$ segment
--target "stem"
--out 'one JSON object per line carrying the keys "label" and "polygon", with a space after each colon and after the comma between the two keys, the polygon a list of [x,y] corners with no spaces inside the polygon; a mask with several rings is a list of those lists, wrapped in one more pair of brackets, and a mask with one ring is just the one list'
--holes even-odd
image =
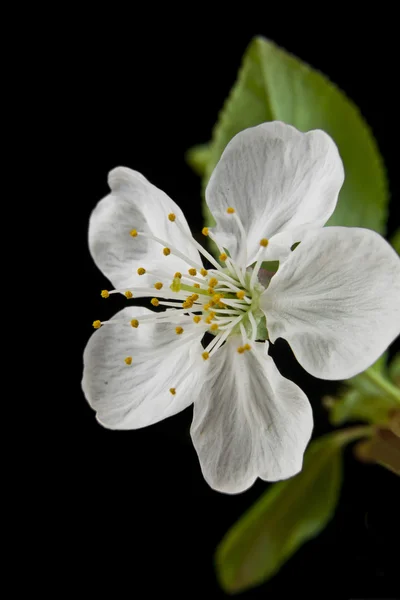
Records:
{"label": "stem", "polygon": [[336,431],[335,433],[339,442],[341,443],[349,443],[363,437],[368,437],[372,435],[375,430],[375,426],[358,426],[344,429]]}
{"label": "stem", "polygon": [[400,390],[389,381],[383,377],[374,369],[370,368],[362,373],[364,375],[372,382],[385,392],[389,396],[393,399],[400,404]]}

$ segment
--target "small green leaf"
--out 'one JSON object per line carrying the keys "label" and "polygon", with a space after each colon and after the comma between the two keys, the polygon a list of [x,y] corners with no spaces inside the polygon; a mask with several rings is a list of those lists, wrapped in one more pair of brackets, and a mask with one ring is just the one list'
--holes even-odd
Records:
{"label": "small green leaf", "polygon": [[210,144],[201,144],[193,147],[189,149],[186,153],[186,161],[195,172],[197,174],[202,177],[204,175],[210,156]]}
{"label": "small green leaf", "polygon": [[329,415],[332,425],[337,426],[347,422],[356,421],[364,421],[376,424],[385,424],[388,420],[390,411],[397,406],[396,402],[386,395],[367,395],[355,389],[350,389],[343,394],[339,399],[335,399],[331,406]]}
{"label": "small green leaf", "polygon": [[[280,120],[293,125],[303,131],[319,128],[330,134],[337,144],[344,163],[346,178],[335,211],[328,224],[371,228],[383,234],[387,216],[388,189],[384,166],[372,133],[355,104],[323,75],[273,43],[261,37],[256,37],[250,44],[244,56],[237,80],[220,114],[212,135],[212,140],[207,150],[208,160],[203,179],[203,190],[227,143],[236,134],[246,128],[271,120]],[[204,209],[205,224],[212,226],[213,220],[205,204]]]}
{"label": "small green leaf", "polygon": [[400,229],[398,229],[392,237],[391,240],[390,240],[393,247],[397,252],[399,255],[400,253]]}
{"label": "small green leaf", "polygon": [[387,353],[384,353],[370,368],[356,376],[344,382],[348,388],[339,398],[330,403],[330,420],[332,424],[336,426],[351,421],[364,421],[377,424],[383,424],[387,422],[390,411],[397,406],[397,402],[388,394],[386,389],[381,386],[386,380],[386,371]]}
{"label": "small green leaf", "polygon": [[385,376],[386,370],[386,366],[388,355],[386,351],[379,358],[370,368],[352,378],[344,381],[348,386],[364,394],[374,396],[384,395],[381,387],[377,384],[371,376],[375,373],[381,376]]}
{"label": "small green leaf", "polygon": [[400,353],[397,353],[391,362],[389,368],[389,376],[396,386],[400,388]]}
{"label": "small green leaf", "polygon": [[261,583],[274,575],[279,569],[299,548],[306,541],[318,535],[332,517],[338,500],[342,477],[341,450],[345,444],[365,434],[366,428],[357,428],[329,434],[311,443],[306,453],[302,472],[291,479],[274,484],[240,519],[228,532],[216,550],[216,564],[219,580],[224,590],[230,593],[237,593]]}

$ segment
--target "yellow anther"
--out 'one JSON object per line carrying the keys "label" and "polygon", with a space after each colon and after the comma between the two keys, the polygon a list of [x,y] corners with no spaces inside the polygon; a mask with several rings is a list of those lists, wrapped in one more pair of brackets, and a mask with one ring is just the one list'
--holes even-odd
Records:
{"label": "yellow anther", "polygon": [[130,357],[126,357],[124,360],[127,365],[131,365],[132,363],[132,357],[128,356]]}
{"label": "yellow anther", "polygon": [[170,255],[171,251],[168,247],[165,247],[163,250],[163,254],[166,256]]}
{"label": "yellow anther", "polygon": [[182,307],[185,308],[191,308],[193,305],[193,301],[189,298],[183,302]]}
{"label": "yellow anther", "polygon": [[220,308],[223,308],[227,305],[221,300],[218,304],[217,306]]}
{"label": "yellow anther", "polygon": [[101,321],[99,320],[97,320],[92,323],[94,324],[92,324],[95,329],[99,329],[101,326]]}
{"label": "yellow anther", "polygon": [[202,353],[202,358],[205,360],[209,359],[209,353],[205,351],[205,352]]}
{"label": "yellow anther", "polygon": [[251,346],[247,343],[244,345],[244,349],[248,351],[251,350]]}
{"label": "yellow anther", "polygon": [[174,388],[170,388],[169,391],[172,395],[175,395],[176,393],[176,389]]}
{"label": "yellow anther", "polygon": [[228,257],[226,253],[221,253],[219,257],[219,258],[222,262],[226,261]]}
{"label": "yellow anther", "polygon": [[223,295],[216,293],[218,294],[214,294],[212,298],[212,302],[215,304],[219,302],[223,296]]}
{"label": "yellow anther", "polygon": [[269,242],[268,239],[264,238],[263,237],[260,241],[260,246],[265,247],[267,247]]}
{"label": "yellow anther", "polygon": [[125,295],[127,299],[129,299],[133,298],[133,295],[131,291],[127,290],[124,295]]}
{"label": "yellow anther", "polygon": [[163,286],[164,285],[160,282],[158,282],[154,284],[154,286],[157,290],[161,290]]}
{"label": "yellow anther", "polygon": [[174,276],[174,278],[180,278],[178,279],[182,278],[182,274],[180,272],[176,272]]}
{"label": "yellow anther", "polygon": [[137,230],[136,229],[132,229],[130,232],[130,234],[132,237],[136,237],[138,234]]}
{"label": "yellow anther", "polygon": [[140,275],[140,276],[145,274],[146,272],[147,271],[143,268],[138,268],[137,270],[137,274]]}
{"label": "yellow anther", "polygon": [[152,298],[151,300],[151,304],[154,306],[158,306],[159,304],[159,300],[156,298]]}
{"label": "yellow anther", "polygon": [[183,333],[183,331],[184,331],[182,327],[178,326],[175,328],[176,334],[178,334],[179,335]]}
{"label": "yellow anther", "polygon": [[211,331],[215,331],[218,330],[218,325],[217,323],[213,323],[210,328]]}
{"label": "yellow anther", "polygon": [[210,287],[211,288],[215,287],[218,283],[218,280],[214,277],[210,278],[210,279],[208,283]]}
{"label": "yellow anther", "polygon": [[108,298],[109,296],[109,292],[106,290],[102,290],[101,293],[101,297],[104,298]]}
{"label": "yellow anther", "polygon": [[207,303],[203,305],[203,309],[204,311],[208,311],[211,307],[211,304],[209,303]]}
{"label": "yellow anther", "polygon": [[197,324],[201,321],[201,316],[197,315],[193,317],[193,321]]}
{"label": "yellow anther", "polygon": [[215,313],[212,311],[210,311],[209,316],[210,317],[213,319],[215,317]]}
{"label": "yellow anther", "polygon": [[197,300],[198,300],[199,296],[198,294],[192,294],[190,297],[190,298],[193,302]]}
{"label": "yellow anther", "polygon": [[195,284],[194,282],[193,287],[198,288],[200,288],[200,284],[196,283]]}
{"label": "yellow anther", "polygon": [[237,348],[237,352],[240,354],[244,353],[245,349],[245,348],[241,346]]}
{"label": "yellow anther", "polygon": [[177,216],[173,213],[171,213],[168,215],[168,219],[172,222],[175,221],[176,217]]}
{"label": "yellow anther", "polygon": [[206,269],[202,268],[200,272],[203,277],[206,277],[208,273],[208,271]]}
{"label": "yellow anther", "polygon": [[190,268],[188,271],[189,274],[193,276],[194,276],[198,273],[197,272],[195,268]]}
{"label": "yellow anther", "polygon": [[236,293],[236,295],[238,299],[242,299],[244,298],[246,294],[245,291],[241,290]]}
{"label": "yellow anther", "polygon": [[228,207],[226,211],[229,214],[233,214],[235,213],[235,209],[231,207]]}
{"label": "yellow anther", "polygon": [[133,328],[137,328],[139,325],[139,321],[136,319],[132,319],[130,322],[130,323]]}
{"label": "yellow anther", "polygon": [[210,316],[207,316],[204,320],[207,324],[211,324],[211,323],[213,319],[213,317],[209,315]]}
{"label": "yellow anther", "polygon": [[208,236],[209,234],[209,228],[207,227],[203,227],[202,232],[202,233],[204,236]]}

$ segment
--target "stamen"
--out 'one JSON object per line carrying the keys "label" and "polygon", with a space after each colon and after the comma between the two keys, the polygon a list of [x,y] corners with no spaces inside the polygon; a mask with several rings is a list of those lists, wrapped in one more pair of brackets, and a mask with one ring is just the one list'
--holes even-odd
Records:
{"label": "stamen", "polygon": [[170,251],[164,255],[168,255],[171,253],[180,258],[185,262],[199,270],[204,266],[196,263],[190,258],[185,255],[176,248],[172,246],[167,242],[156,236],[143,232],[137,232],[135,229],[137,235],[150,239],[164,246],[164,250]]}
{"label": "stamen", "polygon": [[242,300],[243,298],[244,300],[245,295],[246,295],[244,290],[241,290],[236,293],[237,298]]}
{"label": "stamen", "polygon": [[203,277],[206,277],[208,275],[208,271],[206,269],[202,268],[200,272]]}
{"label": "stamen", "polygon": [[235,213],[235,209],[231,207],[228,207],[226,211],[229,214],[233,214]]}
{"label": "stamen", "polygon": [[194,282],[193,287],[198,288],[200,288],[200,284],[196,283],[195,284]]}
{"label": "stamen", "polygon": [[210,357],[215,353],[228,337],[231,331],[232,330],[228,329],[222,333],[218,334],[215,338],[214,343],[210,343],[208,347],[208,348],[212,346],[212,350],[210,352]]}
{"label": "stamen", "polygon": [[131,365],[132,363],[132,358],[133,357],[129,356],[125,358],[124,361],[127,365]]}
{"label": "stamen", "polygon": [[176,389],[174,388],[170,388],[169,390],[172,395],[175,395],[176,393]]}
{"label": "stamen", "polygon": [[170,248],[166,247],[164,247],[163,252],[164,255],[167,256],[171,254],[171,252]]}
{"label": "stamen", "polygon": [[146,269],[142,268],[138,268],[137,270],[137,274],[140,276],[145,274],[146,273]]}
{"label": "stamen", "polygon": [[193,317],[193,321],[197,324],[201,321],[201,316],[197,315]]}
{"label": "stamen", "polygon": [[204,236],[208,236],[209,234],[209,228],[207,227],[203,227],[202,232],[202,233]]}
{"label": "stamen", "polygon": [[139,321],[137,319],[133,319],[130,321],[130,325],[134,328],[138,328],[139,324]]}
{"label": "stamen", "polygon": [[184,331],[182,327],[178,326],[175,329],[177,335],[181,335],[183,332]]}
{"label": "stamen", "polygon": [[215,287],[218,283],[218,280],[214,277],[210,278],[210,279],[208,283],[209,287],[211,288]]}
{"label": "stamen", "polygon": [[268,239],[264,238],[263,237],[260,241],[260,246],[265,247],[263,248],[267,247],[269,242]]}
{"label": "stamen", "polygon": [[92,325],[95,329],[99,329],[100,328],[102,324],[100,320],[95,320]]}
{"label": "stamen", "polygon": [[108,298],[109,296],[109,292],[106,290],[102,290],[101,293],[101,297],[104,298]]}
{"label": "stamen", "polygon": [[251,310],[248,313],[249,318],[252,328],[252,334],[251,338],[253,342],[254,342],[257,336],[257,325],[253,314]]}
{"label": "stamen", "polygon": [[164,285],[160,282],[158,282],[154,284],[154,288],[158,289],[156,290],[161,290],[163,286]]}
{"label": "stamen", "polygon": [[[198,251],[204,256],[218,269],[219,267],[218,263],[212,255],[200,244],[189,234],[185,230],[177,220],[176,223],[177,226],[183,235],[191,244],[195,246]],[[208,228],[203,228],[202,232],[204,235],[208,235]],[[205,229],[207,233],[204,233]]]}
{"label": "stamen", "polygon": [[137,237],[138,233],[136,229],[132,229],[130,232],[130,235],[133,237]]}
{"label": "stamen", "polygon": [[180,272],[176,272],[174,275],[174,278],[180,278],[178,279],[182,278],[182,274]]}
{"label": "stamen", "polygon": [[170,213],[168,216],[168,219],[172,222],[174,222],[176,218],[176,215],[174,213]]}
{"label": "stamen", "polygon": [[131,291],[127,290],[125,293],[126,298],[129,299],[133,298],[133,295]]}
{"label": "stamen", "polygon": [[219,259],[223,262],[227,261],[228,255],[224,252],[220,254]]}
{"label": "stamen", "polygon": [[237,349],[237,352],[241,354],[244,353],[245,349],[243,346],[239,346]]}
{"label": "stamen", "polygon": [[197,270],[194,268],[190,268],[188,271],[188,273],[192,276],[196,276],[197,274]]}
{"label": "stamen", "polygon": [[209,353],[205,351],[202,353],[202,357],[204,360],[208,360],[209,358]]}
{"label": "stamen", "polygon": [[219,327],[217,323],[213,323],[210,328],[211,331],[217,331]]}

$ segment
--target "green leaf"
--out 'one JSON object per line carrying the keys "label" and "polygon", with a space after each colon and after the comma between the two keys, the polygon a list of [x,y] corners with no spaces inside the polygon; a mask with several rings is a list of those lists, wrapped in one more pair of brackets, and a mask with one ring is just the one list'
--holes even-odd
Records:
{"label": "green leaf", "polygon": [[337,426],[347,422],[356,421],[364,421],[376,424],[385,424],[388,420],[390,411],[397,406],[396,402],[386,395],[367,395],[355,389],[350,389],[344,393],[340,399],[334,400],[331,407],[329,416],[332,425]]}
{"label": "green leaf", "polygon": [[346,443],[365,434],[366,427],[329,434],[311,443],[306,453],[302,472],[291,479],[274,484],[240,519],[228,532],[217,549],[216,554],[217,575],[223,589],[229,593],[237,593],[261,583],[274,575],[279,569],[299,548],[306,541],[318,535],[332,517],[338,500],[342,477],[341,450]]}
{"label": "green leaf", "polygon": [[203,176],[205,172],[210,156],[210,144],[201,144],[193,147],[187,151],[185,157],[187,162],[197,175]]}
{"label": "green leaf", "polygon": [[344,382],[348,389],[342,393],[340,399],[334,399],[330,404],[330,420],[332,424],[336,426],[351,421],[364,421],[376,424],[383,424],[387,422],[389,413],[391,409],[397,406],[397,402],[388,394],[386,389],[381,385],[387,380],[386,371],[387,353],[384,353],[370,368],[356,376]]}
{"label": "green leaf", "polygon": [[376,373],[381,376],[385,376],[388,353],[384,352],[379,358],[369,369],[345,381],[347,385],[367,395],[384,395],[382,388],[377,384],[371,376],[371,372]]}
{"label": "green leaf", "polygon": [[[204,188],[226,145],[235,134],[244,129],[270,120],[280,120],[293,125],[303,131],[319,128],[330,134],[337,144],[345,166],[346,177],[335,212],[328,224],[371,228],[383,234],[387,217],[388,187],[383,163],[371,131],[354,103],[323,75],[273,43],[261,37],[256,37],[250,44],[244,56],[237,80],[220,114],[212,135],[212,140],[207,150],[208,158],[203,179]],[[205,224],[212,226],[213,220],[206,206],[204,206]]]}
{"label": "green leaf", "polygon": [[393,247],[397,252],[399,255],[400,253],[400,229],[398,229],[392,237],[391,240],[390,240]]}
{"label": "green leaf", "polygon": [[389,367],[389,373],[390,377],[396,386],[400,388],[400,353],[397,353],[393,359]]}

